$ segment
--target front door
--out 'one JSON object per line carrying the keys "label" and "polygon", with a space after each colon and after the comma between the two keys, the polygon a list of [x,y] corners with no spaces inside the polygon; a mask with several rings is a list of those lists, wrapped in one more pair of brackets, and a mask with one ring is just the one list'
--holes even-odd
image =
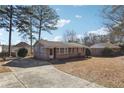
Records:
{"label": "front door", "polygon": [[56,48],[54,48],[54,59],[56,59]]}
{"label": "front door", "polygon": [[53,49],[51,47],[49,57],[51,59],[53,59]]}

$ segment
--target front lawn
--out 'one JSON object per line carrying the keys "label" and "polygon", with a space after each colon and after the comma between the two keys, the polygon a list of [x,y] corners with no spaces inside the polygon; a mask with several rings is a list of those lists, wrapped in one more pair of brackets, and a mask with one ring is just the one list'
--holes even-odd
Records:
{"label": "front lawn", "polygon": [[11,70],[7,67],[0,66],[0,73],[9,72],[11,72]]}
{"label": "front lawn", "polygon": [[8,72],[12,72],[11,71],[7,66],[3,66],[5,63],[5,61],[3,61],[1,62],[0,60],[0,73]]}
{"label": "front lawn", "polygon": [[98,84],[102,85],[106,87],[124,87],[124,56],[120,57],[106,58],[94,57],[90,59],[78,61],[74,61],[68,62],[61,64],[55,64],[54,66],[58,69],[65,72],[79,77],[87,80],[91,82],[94,82]]}

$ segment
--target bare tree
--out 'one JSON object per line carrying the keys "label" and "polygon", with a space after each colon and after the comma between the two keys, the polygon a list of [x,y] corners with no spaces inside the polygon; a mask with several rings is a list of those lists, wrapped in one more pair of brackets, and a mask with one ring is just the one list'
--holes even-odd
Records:
{"label": "bare tree", "polygon": [[124,41],[124,6],[118,5],[120,6],[114,6],[116,5],[112,6],[105,6],[102,12],[104,13],[102,13],[104,20],[104,25],[109,29],[110,35],[110,39],[112,42],[116,42],[117,39],[120,43],[121,42],[123,41],[124,43],[123,39]]}
{"label": "bare tree", "polygon": [[65,31],[65,33],[63,34],[63,38],[64,42],[70,42],[79,43],[80,41],[79,37],[78,39],[77,36],[77,35],[75,31],[73,30],[69,30]]}
{"label": "bare tree", "polygon": [[107,42],[108,38],[108,35],[99,35],[91,33],[90,34],[86,33],[84,33],[84,37],[81,39],[83,44],[88,45],[86,46],[90,46],[97,43],[103,43]]}

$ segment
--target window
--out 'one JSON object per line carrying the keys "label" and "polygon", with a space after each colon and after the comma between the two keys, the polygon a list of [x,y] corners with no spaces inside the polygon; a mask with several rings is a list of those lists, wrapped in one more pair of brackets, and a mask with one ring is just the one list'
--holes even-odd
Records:
{"label": "window", "polygon": [[71,52],[71,48],[68,48],[69,55]]}
{"label": "window", "polygon": [[51,48],[50,51],[50,55],[53,55],[52,50]]}
{"label": "window", "polygon": [[82,48],[83,53],[84,52],[84,48]]}
{"label": "window", "polygon": [[60,52],[59,53],[59,48],[56,48],[56,53],[59,54]]}
{"label": "window", "polygon": [[78,47],[77,49],[77,54],[78,52]]}
{"label": "window", "polygon": [[68,54],[68,50],[69,49],[65,48],[64,54]]}
{"label": "window", "polygon": [[60,48],[60,53],[63,54],[64,54],[64,48]]}
{"label": "window", "polygon": [[72,48],[72,53],[74,53],[74,48]]}

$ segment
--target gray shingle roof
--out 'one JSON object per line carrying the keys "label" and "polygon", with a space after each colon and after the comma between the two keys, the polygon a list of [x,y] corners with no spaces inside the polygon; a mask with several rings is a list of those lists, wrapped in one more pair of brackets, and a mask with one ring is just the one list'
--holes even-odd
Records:
{"label": "gray shingle roof", "polygon": [[105,47],[112,48],[120,48],[120,47],[111,43],[97,43],[99,44],[95,44],[90,47],[91,48],[107,48]]}
{"label": "gray shingle roof", "polygon": [[21,42],[15,45],[13,46],[16,47],[30,47],[30,45],[25,42]]}
{"label": "gray shingle roof", "polygon": [[49,41],[45,40],[42,40],[38,41],[38,42],[48,48],[54,48],[54,47],[58,48],[62,48],[75,47],[82,47],[89,48],[87,46],[75,43],[67,43],[61,42]]}

